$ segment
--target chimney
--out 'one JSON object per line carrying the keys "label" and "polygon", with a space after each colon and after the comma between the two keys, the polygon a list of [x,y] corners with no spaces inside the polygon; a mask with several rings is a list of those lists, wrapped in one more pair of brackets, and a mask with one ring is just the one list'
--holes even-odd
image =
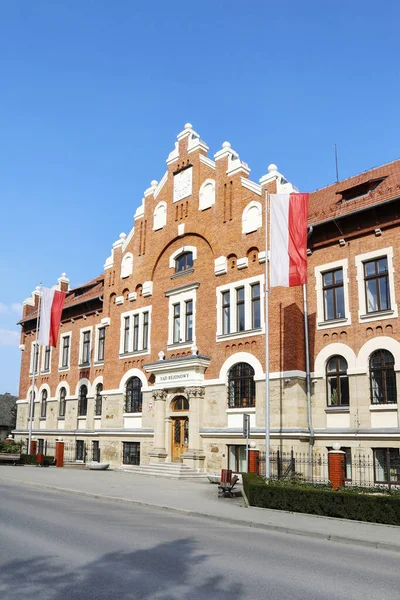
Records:
{"label": "chimney", "polygon": [[58,280],[58,286],[60,291],[64,292],[68,292],[70,288],[69,284],[71,282],[70,281],[66,275],[66,273],[64,272]]}

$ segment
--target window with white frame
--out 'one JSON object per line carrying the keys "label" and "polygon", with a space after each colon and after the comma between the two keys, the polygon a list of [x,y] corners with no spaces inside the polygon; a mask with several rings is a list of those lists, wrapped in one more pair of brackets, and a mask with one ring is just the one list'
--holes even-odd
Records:
{"label": "window with white frame", "polygon": [[394,275],[393,262],[393,247],[388,247],[382,249],[356,256],[355,261],[357,272],[357,279],[359,303],[359,321],[371,321],[389,318],[398,317],[398,312],[395,297]]}
{"label": "window with white frame", "polygon": [[348,279],[348,259],[341,260],[319,266],[315,268],[316,287],[317,299],[317,329],[321,329],[335,327],[339,322],[341,326],[351,324],[351,318],[349,306]]}
{"label": "window with white frame", "polygon": [[50,371],[51,359],[51,347],[49,346],[45,346],[42,351],[42,366],[41,371],[45,373],[49,372]]}
{"label": "window with white frame", "polygon": [[70,354],[71,340],[72,336],[71,332],[60,335],[60,344],[59,365],[59,369],[63,370],[64,369],[68,369],[70,366]]}
{"label": "window with white frame", "polygon": [[104,360],[105,344],[105,336],[106,328],[105,326],[101,326],[96,328],[97,339],[96,346],[96,362],[103,362]]}
{"label": "window with white frame", "polygon": [[149,353],[150,349],[151,306],[145,308],[127,312],[121,315],[120,351],[121,356],[132,353]]}
{"label": "window with white frame", "polygon": [[40,345],[35,342],[33,342],[31,348],[31,358],[30,371],[31,375],[33,373],[37,374],[38,372],[39,359],[40,349]]}
{"label": "window with white frame", "polygon": [[169,317],[168,340],[168,345],[182,344],[191,345],[195,340],[195,321],[196,299],[196,291],[199,284],[195,283],[169,291],[166,294],[169,299]]}
{"label": "window with white frame", "polygon": [[264,289],[264,275],[244,280],[217,288],[217,337],[224,336],[240,337],[244,335],[256,335],[264,332],[264,313],[263,309]]}
{"label": "window with white frame", "polygon": [[88,328],[80,331],[80,366],[86,366],[90,364],[91,354],[91,342],[92,328]]}

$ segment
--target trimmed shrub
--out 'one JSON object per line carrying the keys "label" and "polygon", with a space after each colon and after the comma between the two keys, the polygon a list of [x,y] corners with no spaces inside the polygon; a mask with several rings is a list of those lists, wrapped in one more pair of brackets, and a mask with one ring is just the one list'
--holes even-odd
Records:
{"label": "trimmed shrub", "polygon": [[395,525],[400,525],[400,499],[397,495],[360,493],[349,490],[343,490],[335,491],[327,489],[318,489],[314,487],[303,485],[280,485],[273,481],[265,482],[261,477],[245,474],[243,478],[244,489],[250,505],[265,508],[340,518]]}

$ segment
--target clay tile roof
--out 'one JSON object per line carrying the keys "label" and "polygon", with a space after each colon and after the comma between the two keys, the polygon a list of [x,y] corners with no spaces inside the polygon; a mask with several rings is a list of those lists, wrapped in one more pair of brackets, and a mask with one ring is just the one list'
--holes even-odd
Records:
{"label": "clay tile roof", "polygon": [[[98,297],[102,295],[104,287],[104,275],[97,277],[86,283],[70,290],[69,291],[65,300],[64,309],[66,309]],[[37,314],[37,309],[34,309],[18,322],[23,323],[35,318]]]}
{"label": "clay tile roof", "polygon": [[323,222],[346,214],[400,197],[400,159],[349,178],[311,193],[309,199],[309,224],[311,225]]}

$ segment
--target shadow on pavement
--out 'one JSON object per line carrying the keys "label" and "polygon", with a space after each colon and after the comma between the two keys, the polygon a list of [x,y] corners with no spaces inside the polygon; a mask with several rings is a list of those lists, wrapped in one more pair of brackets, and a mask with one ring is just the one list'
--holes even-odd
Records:
{"label": "shadow on pavement", "polygon": [[2,565],[0,573],[0,597],[9,600],[20,600],[24,597],[34,597],[43,600],[140,600],[176,600],[181,598],[187,600],[229,600],[233,598],[240,600],[243,596],[243,587],[241,583],[226,580],[223,575],[203,578],[200,583],[195,567],[206,560],[206,556],[198,553],[194,542],[190,538],[156,545],[149,549],[130,552],[116,552],[105,554],[100,558],[79,567],[71,568],[60,565],[60,558],[44,556],[22,561],[15,560]]}

